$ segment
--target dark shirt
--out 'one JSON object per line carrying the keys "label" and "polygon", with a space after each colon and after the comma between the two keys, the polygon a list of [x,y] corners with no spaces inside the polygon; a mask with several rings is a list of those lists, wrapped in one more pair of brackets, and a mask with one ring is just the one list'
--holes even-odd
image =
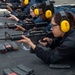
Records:
{"label": "dark shirt", "polygon": [[[62,39],[58,45],[58,46],[55,44],[57,46],[54,46],[54,49],[50,49],[50,51],[45,51],[41,48],[37,46],[36,47],[33,51],[37,56],[45,62],[48,63],[53,63],[63,60],[69,59],[73,57],[75,57],[75,29],[72,29],[64,35]],[[58,41],[54,41],[52,44],[54,44],[54,42],[56,43]],[[53,45],[50,45],[50,47],[53,46]]]}
{"label": "dark shirt", "polygon": [[[34,4],[36,2],[34,0],[30,0],[30,1],[28,5],[21,8],[21,13],[25,13],[30,14],[30,6]],[[15,15],[17,13],[14,11],[12,11],[11,14]]]}
{"label": "dark shirt", "polygon": [[12,3],[16,2],[14,3],[20,3],[20,0],[10,0],[11,4]]}
{"label": "dark shirt", "polygon": [[30,11],[30,6],[34,4],[35,2],[35,0],[30,0],[29,4],[24,8],[24,12],[28,13],[29,15]]}
{"label": "dark shirt", "polygon": [[6,0],[6,2],[15,3],[20,3],[20,0]]}
{"label": "dark shirt", "polygon": [[45,1],[48,1],[46,0],[35,0],[36,3],[41,3]]}

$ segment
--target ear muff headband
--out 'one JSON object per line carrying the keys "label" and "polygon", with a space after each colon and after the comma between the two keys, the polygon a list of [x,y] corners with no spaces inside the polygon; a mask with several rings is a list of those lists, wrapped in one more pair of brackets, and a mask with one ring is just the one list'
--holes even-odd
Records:
{"label": "ear muff headband", "polygon": [[34,9],[34,13],[37,17],[39,14],[39,9],[38,9],[36,4],[33,5]]}
{"label": "ear muff headband", "polygon": [[24,0],[24,4],[27,5],[29,4],[29,0]]}
{"label": "ear muff headband", "polygon": [[68,32],[70,29],[70,24],[66,14],[64,11],[61,11],[59,12],[62,18],[60,25],[60,29],[64,32]]}
{"label": "ear muff headband", "polygon": [[46,4],[45,13],[46,18],[51,18],[52,16],[52,11],[49,9],[47,9],[48,5],[50,8],[50,1],[45,1]]}

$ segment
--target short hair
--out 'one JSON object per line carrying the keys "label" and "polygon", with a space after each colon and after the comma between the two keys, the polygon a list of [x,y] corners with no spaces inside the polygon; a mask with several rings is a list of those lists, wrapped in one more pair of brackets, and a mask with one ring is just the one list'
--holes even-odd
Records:
{"label": "short hair", "polygon": [[[38,8],[43,10],[44,13],[45,11],[46,5],[45,1],[41,3],[38,7]],[[50,6],[46,8],[49,9],[53,12],[51,13],[54,13],[54,5],[50,0],[49,3],[50,1]]]}
{"label": "short hair", "polygon": [[38,4],[34,4],[29,7],[33,10],[35,9],[34,5],[36,5],[37,9],[40,4],[39,2]]}
{"label": "short hair", "polygon": [[[75,16],[72,12],[66,11],[68,12],[65,12],[69,22],[71,27],[73,27],[75,24]],[[56,13],[51,17],[54,18],[55,23],[58,25],[60,25],[62,18],[61,14],[58,12]]]}

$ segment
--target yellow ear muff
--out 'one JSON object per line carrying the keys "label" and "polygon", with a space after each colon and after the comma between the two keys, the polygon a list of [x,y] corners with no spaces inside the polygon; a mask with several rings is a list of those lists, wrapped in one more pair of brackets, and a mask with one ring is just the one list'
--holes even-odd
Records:
{"label": "yellow ear muff", "polygon": [[51,18],[52,16],[52,11],[51,10],[47,10],[45,13],[46,18]]}
{"label": "yellow ear muff", "polygon": [[67,20],[63,20],[60,25],[62,31],[64,32],[68,32],[70,29],[70,25],[68,21]]}
{"label": "yellow ear muff", "polygon": [[37,8],[35,10],[34,8],[34,13],[37,17],[39,14],[39,9]]}
{"label": "yellow ear muff", "polygon": [[29,0],[24,0],[24,4],[27,5],[29,4]]}

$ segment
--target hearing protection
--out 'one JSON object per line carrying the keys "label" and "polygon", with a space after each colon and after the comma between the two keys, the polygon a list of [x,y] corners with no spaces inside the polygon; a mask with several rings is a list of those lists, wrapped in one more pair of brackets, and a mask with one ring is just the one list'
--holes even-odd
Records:
{"label": "hearing protection", "polygon": [[39,9],[37,8],[37,4],[35,4],[33,5],[34,9],[34,13],[37,17],[39,14]]}
{"label": "hearing protection", "polygon": [[46,5],[45,12],[45,17],[47,18],[51,18],[52,17],[52,13],[50,5],[50,1],[45,1]]}
{"label": "hearing protection", "polygon": [[29,0],[24,0],[24,4],[27,5],[29,4]]}
{"label": "hearing protection", "polygon": [[60,25],[60,29],[64,32],[68,32],[70,29],[70,24],[66,14],[64,11],[61,11],[59,12],[62,18],[61,21]]}

